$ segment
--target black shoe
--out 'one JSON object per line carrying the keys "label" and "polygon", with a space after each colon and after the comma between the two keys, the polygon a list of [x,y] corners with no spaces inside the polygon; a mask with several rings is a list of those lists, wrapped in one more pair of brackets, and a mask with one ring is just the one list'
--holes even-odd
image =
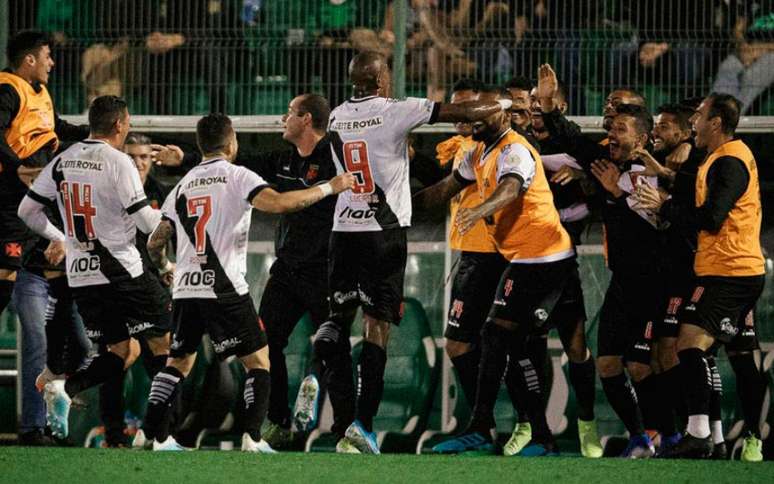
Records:
{"label": "black shoe", "polygon": [[42,430],[34,430],[19,435],[18,440],[18,444],[22,446],[49,447],[57,445],[52,438],[44,434]]}
{"label": "black shoe", "polygon": [[710,436],[703,439],[697,438],[686,433],[684,437],[676,444],[665,452],[663,458],[682,459],[707,459],[713,454],[713,444]]}
{"label": "black shoe", "polygon": [[710,460],[728,460],[728,456],[727,449],[725,442],[721,442],[723,443],[715,444],[712,452],[710,456]]}

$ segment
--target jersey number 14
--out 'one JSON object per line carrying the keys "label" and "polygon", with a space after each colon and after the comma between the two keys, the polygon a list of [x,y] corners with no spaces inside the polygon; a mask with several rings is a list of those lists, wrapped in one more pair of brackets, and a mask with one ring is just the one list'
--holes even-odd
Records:
{"label": "jersey number 14", "polygon": [[[82,242],[89,240],[93,240],[97,238],[94,227],[93,218],[96,216],[97,210],[92,203],[92,184],[63,181],[60,184],[60,189],[65,215],[65,222],[68,237],[77,239]],[[82,218],[82,223],[76,223],[76,217]]]}

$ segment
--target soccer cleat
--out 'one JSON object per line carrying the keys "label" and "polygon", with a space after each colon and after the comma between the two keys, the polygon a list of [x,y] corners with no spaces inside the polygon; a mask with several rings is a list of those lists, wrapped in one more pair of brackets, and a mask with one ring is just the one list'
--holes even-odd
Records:
{"label": "soccer cleat", "polygon": [[164,442],[159,442],[156,440],[153,441],[152,446],[153,451],[183,451],[190,450],[180,445],[170,434]]}
{"label": "soccer cleat", "polygon": [[143,450],[153,450],[153,441],[147,438],[143,430],[144,429],[137,429],[133,439],[131,447],[134,449]]}
{"label": "soccer cleat", "polygon": [[741,461],[750,462],[760,462],[763,460],[762,451],[762,441],[750,433],[743,441],[743,446],[740,458]]}
{"label": "soccer cleat", "polygon": [[352,443],[347,437],[344,437],[339,440],[336,445],[336,453],[349,454],[359,454],[361,453]]}
{"label": "soccer cleat", "polygon": [[523,448],[517,455],[519,457],[544,457],[559,456],[559,451],[554,443],[545,443],[531,442]]}
{"label": "soccer cleat", "polygon": [[361,453],[370,454],[380,454],[380,452],[376,438],[375,432],[368,432],[358,420],[356,420],[345,430],[345,435],[350,441]]}
{"label": "soccer cleat", "polygon": [[530,442],[532,435],[531,426],[529,422],[518,422],[510,438],[503,448],[503,455],[508,456],[513,456],[517,454]]}
{"label": "soccer cleat", "polygon": [[714,444],[713,450],[710,456],[710,460],[727,460],[728,458],[727,446],[724,441],[720,443]]}
{"label": "soccer cleat", "polygon": [[69,426],[68,422],[71,400],[65,391],[64,386],[64,380],[54,380],[45,384],[44,389],[44,398],[46,405],[46,419],[54,437],[61,439],[65,439],[69,433]]}
{"label": "soccer cleat", "polygon": [[285,429],[278,425],[272,422],[268,422],[267,425],[266,430],[262,432],[262,437],[272,448],[281,449],[290,447],[293,441],[293,434],[290,429]]}
{"label": "soccer cleat", "polygon": [[494,446],[491,440],[479,432],[472,432],[463,434],[438,444],[432,448],[432,452],[442,454],[455,454],[472,451],[494,453]]}
{"label": "soccer cleat", "polygon": [[679,443],[682,438],[682,434],[678,432],[670,436],[661,437],[659,447],[655,457],[660,458],[666,457],[672,448]]}
{"label": "soccer cleat", "polygon": [[317,378],[313,375],[308,375],[301,383],[294,407],[294,420],[296,428],[299,432],[309,432],[314,429],[317,423],[319,410],[319,404],[320,386]]}
{"label": "soccer cleat", "polygon": [[655,449],[652,442],[648,436],[644,433],[630,437],[627,446],[621,455],[621,457],[634,459],[651,458],[655,453]]}
{"label": "soccer cleat", "polygon": [[243,433],[242,439],[241,450],[245,452],[259,453],[264,454],[277,454],[278,452],[272,448],[266,440],[262,439],[260,441],[256,442],[252,439],[248,433]]}
{"label": "soccer cleat", "polygon": [[38,392],[43,392],[46,384],[55,380],[64,380],[65,376],[62,374],[55,374],[46,366],[43,370],[37,377],[35,383],[36,388]]}
{"label": "soccer cleat", "polygon": [[686,433],[681,440],[664,452],[659,455],[664,458],[681,459],[705,459],[710,457],[713,451],[713,445],[711,437],[703,438],[698,438]]}
{"label": "soccer cleat", "polygon": [[599,439],[595,420],[586,421],[578,419],[578,431],[581,454],[586,458],[601,458],[603,455],[603,448]]}

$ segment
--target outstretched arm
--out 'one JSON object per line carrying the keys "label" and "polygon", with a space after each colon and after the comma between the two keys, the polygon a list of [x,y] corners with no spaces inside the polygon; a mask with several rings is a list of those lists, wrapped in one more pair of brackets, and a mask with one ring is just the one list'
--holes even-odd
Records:
{"label": "outstretched arm", "polygon": [[326,183],[305,189],[301,190],[297,190],[280,193],[271,188],[266,188],[257,193],[251,201],[252,206],[259,210],[270,213],[286,213],[300,211],[316,203],[329,195],[338,194],[351,188],[354,184],[355,177],[348,172],[337,176]]}
{"label": "outstretched arm", "polygon": [[440,122],[473,122],[482,120],[503,110],[507,110],[511,107],[512,101],[505,99],[501,99],[496,101],[471,101],[452,104],[446,103],[440,104],[440,106],[436,120]]}
{"label": "outstretched arm", "polygon": [[520,194],[523,183],[519,177],[514,175],[506,175],[500,182],[492,195],[480,205],[469,209],[461,208],[458,213],[455,222],[461,234],[467,233],[475,224],[479,220],[489,217],[517,199]]}
{"label": "outstretched arm", "polygon": [[458,193],[466,186],[472,182],[463,179],[454,173],[452,173],[439,182],[416,193],[412,198],[413,207],[418,211],[424,211],[438,208],[445,205],[450,199]]}

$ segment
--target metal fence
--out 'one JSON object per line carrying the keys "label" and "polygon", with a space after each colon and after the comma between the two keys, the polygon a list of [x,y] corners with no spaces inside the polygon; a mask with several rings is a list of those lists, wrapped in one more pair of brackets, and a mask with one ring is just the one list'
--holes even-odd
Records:
{"label": "metal fence", "polygon": [[[349,95],[346,74],[349,59],[359,50],[380,50],[388,56],[405,52],[405,69],[396,73],[407,94],[442,99],[456,78],[468,76],[499,84],[515,76],[534,77],[539,63],[551,62],[568,87],[571,114],[598,115],[607,92],[617,86],[633,87],[646,95],[651,106],[720,89],[743,99],[748,115],[774,115],[771,82],[774,78],[774,9],[771,0],[749,1],[725,0],[397,0],[393,2],[373,0],[9,0],[9,32],[39,28],[53,34],[56,66],[51,85],[59,111],[66,113],[84,112],[90,98],[107,92],[125,95],[136,114],[186,115],[218,110],[236,114],[278,114],[284,112],[293,94],[314,90],[327,96],[335,106]],[[405,22],[397,22],[396,6],[405,5]]]}

